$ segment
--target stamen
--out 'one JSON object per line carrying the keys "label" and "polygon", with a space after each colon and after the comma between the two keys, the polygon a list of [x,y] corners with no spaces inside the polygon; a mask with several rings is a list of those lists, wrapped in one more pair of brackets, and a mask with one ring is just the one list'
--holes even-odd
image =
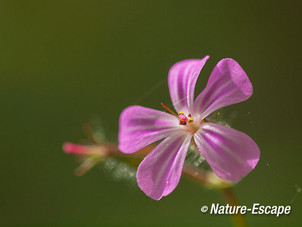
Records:
{"label": "stamen", "polygon": [[179,125],[186,125],[188,123],[186,121],[180,120]]}
{"label": "stamen", "polygon": [[177,117],[179,116],[164,104],[162,102],[161,104],[163,107],[164,108],[169,111],[169,112]]}
{"label": "stamen", "polygon": [[178,118],[180,119],[179,125],[186,125],[188,121],[188,119],[184,114],[183,112],[179,112],[178,114]]}
{"label": "stamen", "polygon": [[193,121],[192,115],[190,113],[188,116],[188,123],[192,123]]}

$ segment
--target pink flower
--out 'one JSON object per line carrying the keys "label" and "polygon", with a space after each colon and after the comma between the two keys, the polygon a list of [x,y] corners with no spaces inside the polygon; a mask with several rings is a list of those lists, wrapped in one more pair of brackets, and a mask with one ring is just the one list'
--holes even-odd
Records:
{"label": "pink flower", "polygon": [[222,59],[215,67],[211,74],[206,87],[194,101],[194,95],[195,85],[200,72],[209,56],[205,56],[202,60],[196,59],[181,61],[172,66],[169,72],[168,82],[171,99],[175,109],[179,114],[175,115],[139,106],[131,106],[125,109],[120,115],[119,148],[123,153],[132,153],[156,141],[163,139],[145,158],[138,167],[137,176],[138,185],[149,197],[158,200],[172,192],[177,185],[180,179],[184,162],[191,140],[195,142],[198,148],[214,172],[220,177],[228,181],[237,182],[255,168],[260,156],[260,151],[256,143],[247,135],[234,129],[204,120],[208,115],[222,107],[241,102],[249,98],[253,92],[253,87],[246,74],[239,64],[232,59]]}

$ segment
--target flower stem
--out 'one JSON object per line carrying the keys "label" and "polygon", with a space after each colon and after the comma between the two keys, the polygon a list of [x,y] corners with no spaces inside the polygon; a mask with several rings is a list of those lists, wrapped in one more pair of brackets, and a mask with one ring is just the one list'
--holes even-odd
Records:
{"label": "flower stem", "polygon": [[[227,204],[228,204],[231,206],[239,206],[239,203],[237,197],[236,197],[232,187],[228,187],[220,190],[222,191],[225,200]],[[232,221],[234,226],[237,227],[246,227],[248,226],[245,218],[242,214],[238,213],[238,214],[231,215]]]}
{"label": "flower stem", "polygon": [[[226,203],[230,205],[231,206],[239,206],[239,203],[237,198],[230,183],[227,182],[222,180],[211,173],[187,164],[186,163],[183,167],[183,176],[187,177],[205,186],[217,189],[221,191],[224,197]],[[233,224],[234,227],[247,227],[247,223],[244,216],[241,213],[232,215],[231,216]]]}

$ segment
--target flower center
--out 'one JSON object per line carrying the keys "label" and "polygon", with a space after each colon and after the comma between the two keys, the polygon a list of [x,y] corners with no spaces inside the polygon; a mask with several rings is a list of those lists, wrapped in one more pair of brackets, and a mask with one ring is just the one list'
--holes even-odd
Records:
{"label": "flower center", "polygon": [[194,122],[193,118],[191,114],[188,115],[188,117],[186,116],[185,115],[183,112],[179,112],[178,115],[179,121],[179,125],[183,125],[185,126],[185,130],[193,134],[197,131],[198,131],[198,130],[203,122],[204,121],[198,122]]}
{"label": "flower center", "polygon": [[184,112],[179,112],[178,115],[165,105],[162,102],[161,104],[162,106],[172,114],[179,118],[179,125],[181,125],[185,126],[185,130],[193,134],[199,129],[201,125],[204,121],[203,120],[199,122],[200,121],[194,122],[193,118],[191,114],[188,114],[188,116],[185,115]]}
{"label": "flower center", "polygon": [[193,119],[190,113],[187,118],[183,112],[179,112],[178,114],[178,118],[180,119],[179,125],[187,125],[185,124],[193,122]]}

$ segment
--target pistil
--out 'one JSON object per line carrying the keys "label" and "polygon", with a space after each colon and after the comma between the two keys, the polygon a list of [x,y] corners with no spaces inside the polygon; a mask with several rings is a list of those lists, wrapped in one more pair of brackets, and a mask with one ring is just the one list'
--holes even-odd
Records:
{"label": "pistil", "polygon": [[179,116],[168,107],[164,104],[162,102],[161,104],[163,107],[164,108],[169,111],[169,112],[177,117]]}

